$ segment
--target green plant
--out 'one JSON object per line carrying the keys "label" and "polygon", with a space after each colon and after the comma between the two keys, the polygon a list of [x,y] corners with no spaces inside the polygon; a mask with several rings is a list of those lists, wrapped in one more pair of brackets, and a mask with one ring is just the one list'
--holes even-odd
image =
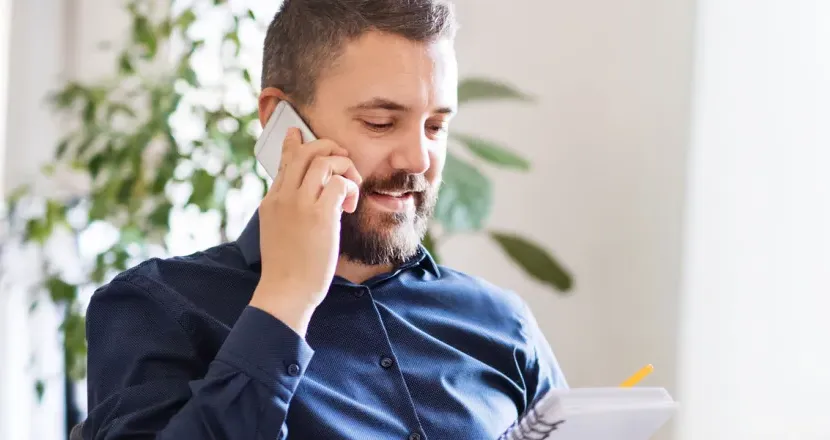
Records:
{"label": "green plant", "polygon": [[[193,66],[193,57],[211,45],[190,35],[197,16],[193,9],[161,14],[147,9],[147,2],[131,0],[126,7],[132,22],[128,43],[118,49],[116,75],[90,83],[69,81],[51,97],[55,108],[76,125],[56,147],[55,162],[44,169],[47,175],[66,168],[88,179],[89,189],[70,199],[35,198],[26,186],[9,195],[7,213],[25,242],[42,248],[59,231],[76,238],[93,225],[103,223],[116,227],[119,238],[91,258],[84,276],[69,280],[47,257],[43,262],[44,278],[39,285],[65,312],[63,330],[67,370],[73,380],[85,376],[85,345],[83,312],[78,300],[79,292],[99,286],[115,274],[152,255],[167,255],[171,213],[192,205],[202,212],[213,212],[219,215],[219,237],[226,240],[229,211],[226,200],[241,191],[244,175],[257,175],[263,194],[267,187],[252,155],[258,119],[255,106],[238,105],[226,99],[229,85],[236,82],[254,103],[257,88],[247,67],[237,60],[241,49],[240,27],[257,21],[252,11],[234,12],[224,1],[213,0],[213,8],[222,8],[231,18],[229,28],[222,31],[221,51],[225,53],[221,85],[203,84]],[[528,171],[529,161],[503,147],[475,136],[455,133],[452,139],[434,222],[424,243],[438,259],[440,241],[459,232],[488,233],[526,273],[562,292],[571,289],[571,277],[545,250],[516,234],[485,229],[492,204],[492,183],[478,164],[463,160],[455,154],[457,148],[466,148],[478,162],[518,171]],[[459,83],[459,100],[462,105],[493,99],[530,101],[529,97],[506,85],[479,78],[468,78]],[[181,134],[170,116],[185,114],[205,129],[193,138]],[[187,99],[193,90],[208,91],[217,100],[214,106]],[[20,217],[17,208],[23,203],[40,207],[42,215]],[[35,387],[41,394],[44,386],[39,382]]]}

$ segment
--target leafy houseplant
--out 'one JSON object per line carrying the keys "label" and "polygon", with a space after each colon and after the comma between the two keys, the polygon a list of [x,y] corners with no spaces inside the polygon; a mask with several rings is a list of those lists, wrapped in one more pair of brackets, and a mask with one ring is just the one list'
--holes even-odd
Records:
{"label": "leafy houseplant", "polygon": [[[117,239],[90,258],[81,278],[69,279],[44,255],[43,279],[38,286],[65,312],[62,327],[67,372],[72,379],[84,378],[86,352],[83,315],[78,293],[102,285],[117,273],[150,256],[168,254],[171,213],[196,207],[200,212],[218,214],[218,238],[228,240],[229,200],[241,194],[245,176],[256,176],[263,192],[268,188],[252,154],[259,124],[255,106],[237,105],[227,99],[228,85],[235,81],[254,103],[257,89],[248,67],[239,62],[241,28],[258,22],[251,10],[235,11],[222,0],[213,0],[209,9],[222,11],[231,18],[217,49],[223,56],[221,85],[203,83],[193,66],[194,57],[211,49],[205,40],[192,37],[198,14],[191,8],[162,14],[149,10],[146,2],[130,0],[126,7],[132,22],[128,42],[118,49],[116,75],[93,83],[68,82],[51,97],[55,108],[75,124],[56,147],[54,162],[44,172],[68,169],[87,181],[88,188],[70,198],[35,198],[27,187],[18,188],[9,196],[7,212],[12,232],[17,231],[25,243],[42,248],[60,231],[76,238],[95,225],[106,224],[117,229]],[[467,134],[453,134],[435,215],[424,243],[439,260],[440,241],[458,232],[479,232],[489,235],[527,274],[561,292],[571,289],[571,277],[544,249],[519,235],[485,228],[492,204],[492,183],[481,169],[482,164],[526,172],[530,167],[528,160],[492,142]],[[495,99],[530,101],[529,97],[504,84],[479,78],[462,79],[458,91],[460,105]],[[173,121],[183,114],[201,129],[194,135],[185,135]],[[19,208],[23,203],[38,205],[43,215],[21,217]],[[192,98],[194,91],[212,93],[216,102],[208,105]],[[454,152],[464,147],[477,162],[463,160]]]}

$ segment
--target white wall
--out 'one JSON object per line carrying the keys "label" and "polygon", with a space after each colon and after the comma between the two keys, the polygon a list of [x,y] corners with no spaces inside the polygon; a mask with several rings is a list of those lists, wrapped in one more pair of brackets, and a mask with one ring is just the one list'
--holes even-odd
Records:
{"label": "white wall", "polygon": [[[57,336],[58,312],[42,300],[35,313],[28,314],[29,306],[33,298],[18,282],[32,279],[36,275],[37,267],[29,256],[18,251],[6,249],[2,268],[4,275],[0,291],[0,336],[6,336],[0,342],[0,363],[3,369],[0,378],[0,437],[12,439],[58,439],[65,430],[63,408],[64,391],[62,360]],[[55,0],[32,1],[6,0],[3,20],[9,20],[8,58],[7,71],[9,84],[7,95],[8,112],[3,115],[6,128],[0,141],[4,148],[3,189],[9,191],[38,173],[40,162],[51,155],[51,147],[57,143],[58,125],[44,101],[50,88],[59,83],[64,63],[64,2]],[[46,391],[40,404],[36,401],[34,383],[37,378],[45,379]]]}
{"label": "white wall", "polygon": [[[6,143],[7,88],[8,82],[9,55],[8,53],[11,30],[11,0],[0,0],[0,194],[4,194],[4,186],[3,186]],[[6,370],[7,354],[6,345],[9,335],[5,325],[0,325],[0,383],[7,374]],[[3,426],[6,410],[2,393],[0,393],[0,426]],[[4,316],[7,305],[7,299],[0,293],[0,316]],[[0,245],[6,240],[6,231],[0,228]],[[0,434],[5,434],[1,427]],[[0,272],[0,280],[2,280],[2,272]]]}
{"label": "white wall", "polygon": [[11,31],[11,12],[12,0],[0,0],[0,194],[4,189],[3,185],[5,154],[5,140],[6,132],[7,104],[6,100],[7,96],[9,57],[9,46]]}
{"label": "white wall", "polygon": [[530,301],[573,386],[615,385],[648,362],[657,368],[647,383],[675,388],[675,323],[677,312],[684,177],[689,111],[693,9],[693,0],[641,0],[621,2],[594,0],[575,2],[516,0],[509,2],[457,0],[462,27],[457,46],[462,74],[486,75],[508,81],[539,97],[536,105],[490,104],[464,110],[453,129],[475,132],[506,143],[532,159],[536,170],[530,175],[495,172],[496,198],[492,226],[518,230],[535,238],[554,251],[574,272],[577,287],[571,297],[561,298],[525,278],[484,238],[464,237],[450,242],[445,251],[457,266],[515,290]]}
{"label": "white wall", "polygon": [[830,123],[830,3],[824,0],[701,0],[692,157],[684,290],[680,388],[686,409],[680,424],[680,439],[824,440],[830,438],[830,419],[827,400],[830,395],[830,318],[830,279]]}
{"label": "white wall", "polygon": [[[2,187],[6,192],[22,184],[34,183],[37,193],[53,195],[64,184],[48,184],[41,176],[41,166],[50,160],[62,129],[47,101],[47,95],[58,89],[65,80],[72,77],[85,80],[106,72],[112,65],[112,57],[95,48],[100,41],[116,37],[126,29],[120,3],[93,0],[57,1],[4,0],[2,19],[12,23],[8,40],[0,40],[9,44],[8,64],[0,67],[3,76],[8,72],[8,112],[0,114],[6,127],[0,138],[5,156]],[[63,361],[57,329],[60,322],[59,312],[42,298],[34,314],[27,313],[33,298],[23,287],[39,276],[36,256],[14,249],[4,255],[3,268],[5,275],[0,293],[0,378],[0,437],[14,439],[61,439],[65,431]],[[36,379],[46,379],[46,392],[40,404],[35,399],[34,383]],[[49,252],[61,251],[70,255],[63,260],[72,263],[73,242],[51,248]]]}

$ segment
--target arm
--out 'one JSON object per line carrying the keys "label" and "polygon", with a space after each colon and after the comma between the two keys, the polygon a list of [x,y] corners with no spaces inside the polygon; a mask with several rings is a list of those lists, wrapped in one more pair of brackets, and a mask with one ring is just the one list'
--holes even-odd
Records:
{"label": "arm", "polygon": [[526,346],[527,358],[525,366],[524,375],[526,390],[526,404],[529,405],[552,389],[568,388],[569,386],[558,362],[546,338],[542,332],[532,312],[526,304],[524,304],[523,316],[525,337],[527,342]]}
{"label": "arm", "polygon": [[[313,354],[312,350],[299,335],[274,317],[253,307],[246,308],[211,363],[207,366],[199,358],[191,341],[200,335],[188,335],[171,313],[143,288],[119,279],[94,294],[87,313],[88,363],[89,367],[88,386],[90,414],[84,425],[84,438],[98,440],[141,439],[175,440],[186,439],[282,439],[287,433],[285,420],[291,398]],[[288,367],[292,364],[299,365],[299,370]]]}

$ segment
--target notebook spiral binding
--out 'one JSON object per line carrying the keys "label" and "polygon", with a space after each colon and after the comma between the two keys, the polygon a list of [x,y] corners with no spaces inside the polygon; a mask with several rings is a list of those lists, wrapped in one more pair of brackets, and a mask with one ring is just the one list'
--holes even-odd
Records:
{"label": "notebook spiral binding", "polygon": [[553,423],[547,423],[539,417],[536,408],[538,401],[536,401],[526,410],[524,414],[515,421],[511,425],[497,440],[542,440],[547,439],[549,434],[557,430],[560,425],[566,420],[559,420]]}

